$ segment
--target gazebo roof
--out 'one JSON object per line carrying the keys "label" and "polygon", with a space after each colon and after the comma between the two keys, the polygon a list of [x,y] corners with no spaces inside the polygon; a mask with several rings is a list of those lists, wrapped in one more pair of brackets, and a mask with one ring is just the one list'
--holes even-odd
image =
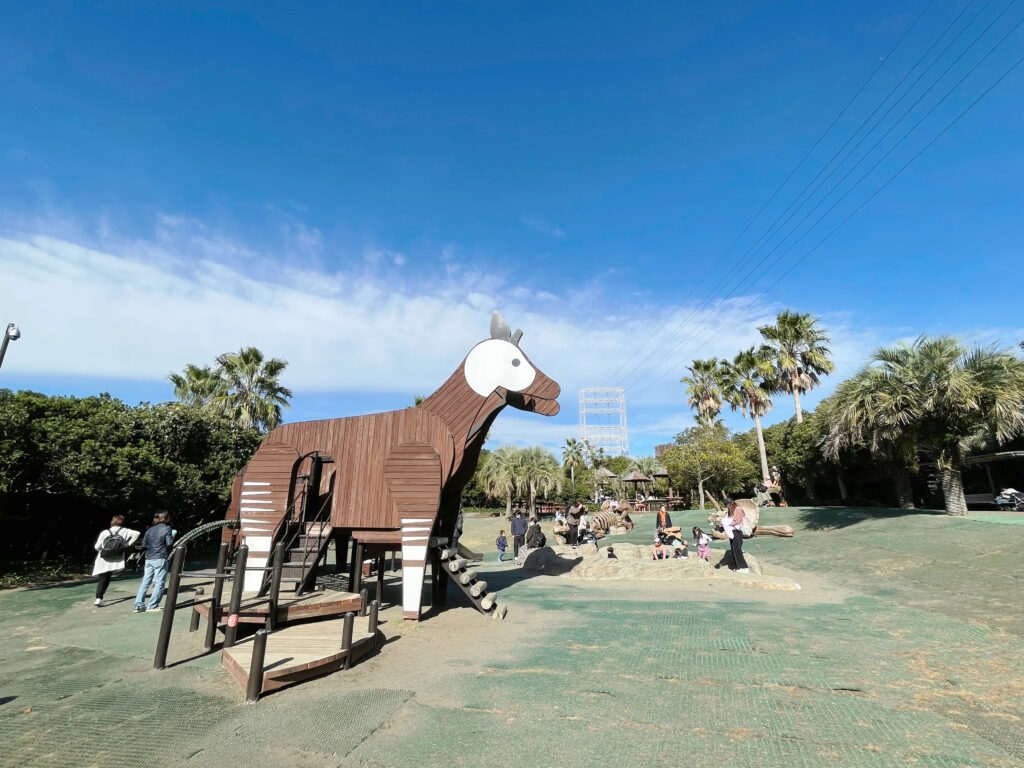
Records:
{"label": "gazebo roof", "polygon": [[661,477],[666,478],[670,476],[666,468],[664,467],[660,467],[653,473],[653,477],[657,478]]}
{"label": "gazebo roof", "polygon": [[650,482],[651,478],[638,471],[634,471],[626,476],[622,478],[623,482]]}
{"label": "gazebo roof", "polygon": [[616,477],[615,473],[611,471],[605,467],[599,467],[595,472],[595,476],[599,478],[612,478]]}

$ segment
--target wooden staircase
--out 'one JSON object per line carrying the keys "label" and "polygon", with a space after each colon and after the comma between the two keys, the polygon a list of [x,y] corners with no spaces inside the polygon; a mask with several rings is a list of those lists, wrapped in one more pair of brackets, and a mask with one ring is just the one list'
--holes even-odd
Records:
{"label": "wooden staircase", "polygon": [[304,531],[297,534],[289,544],[282,571],[282,584],[294,584],[294,590],[298,595],[314,588],[318,564],[325,558],[333,531],[330,525],[326,523],[309,522],[305,524]]}
{"label": "wooden staircase", "polygon": [[507,606],[498,602],[495,594],[487,591],[487,582],[478,578],[479,574],[474,570],[467,569],[468,560],[458,556],[458,551],[444,546],[440,552],[442,566],[458,587],[464,591],[474,606],[482,613],[498,620],[503,620],[507,613]]}

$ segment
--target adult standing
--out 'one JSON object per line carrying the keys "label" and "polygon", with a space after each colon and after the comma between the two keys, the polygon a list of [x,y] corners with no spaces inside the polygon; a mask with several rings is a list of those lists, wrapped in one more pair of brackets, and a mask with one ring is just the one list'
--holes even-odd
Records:
{"label": "adult standing", "polygon": [[733,500],[729,500],[726,510],[726,514],[722,521],[722,527],[729,540],[732,559],[731,568],[741,573],[749,573],[749,569],[742,550],[743,536],[742,528],[744,521],[744,512]]}
{"label": "adult standing", "polygon": [[514,558],[517,563],[519,562],[519,552],[521,547],[525,545],[525,540],[527,529],[527,524],[525,518],[523,518],[521,510],[515,509],[513,517],[510,526],[511,533],[513,537]]}
{"label": "adult standing", "polygon": [[[98,577],[94,605],[100,608],[103,604],[103,598],[113,576],[125,569],[127,548],[139,538],[140,532],[124,527],[125,519],[123,515],[115,515],[110,522],[110,527],[99,534],[94,547],[97,553],[92,574]],[[114,542],[111,537],[118,537],[119,542]]]}
{"label": "adult standing", "polygon": [[578,546],[578,539],[581,513],[584,507],[578,500],[568,509],[566,522],[569,529],[568,544],[573,547]]}
{"label": "adult standing", "polygon": [[656,530],[660,532],[661,531],[672,526],[671,518],[665,505],[662,504],[656,516]]}
{"label": "adult standing", "polygon": [[[170,520],[167,512],[159,512],[154,516],[152,525],[143,536],[142,544],[145,549],[145,563],[143,579],[135,599],[134,608],[135,612],[160,610],[159,604],[164,593],[169,553],[173,542],[174,532],[169,524]],[[145,594],[152,583],[153,589],[148,605],[144,606]]]}

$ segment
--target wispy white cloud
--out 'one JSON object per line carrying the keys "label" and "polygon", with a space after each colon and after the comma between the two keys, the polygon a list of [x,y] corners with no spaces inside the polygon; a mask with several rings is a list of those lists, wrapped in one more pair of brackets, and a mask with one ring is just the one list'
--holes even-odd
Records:
{"label": "wispy white cloud", "polygon": [[[21,375],[102,377],[157,381],[190,362],[202,363],[225,351],[251,344],[290,362],[284,382],[297,391],[427,394],[445,379],[474,344],[487,336],[490,311],[500,308],[514,327],[525,329],[523,347],[537,366],[563,385],[562,413],[553,419],[509,413],[494,426],[495,440],[556,446],[576,433],[578,389],[598,385],[626,386],[631,431],[638,442],[659,442],[692,424],[678,380],[693,357],[727,357],[757,341],[756,326],[770,320],[780,307],[753,295],[707,306],[656,306],[618,301],[609,315],[597,285],[585,294],[557,297],[462,260],[454,243],[439,254],[448,269],[428,279],[403,267],[402,254],[382,249],[374,264],[358,257],[347,260],[349,268],[333,271],[275,256],[190,218],[162,216],[149,237],[119,237],[109,223],[87,228],[72,221],[36,227],[36,235],[10,230],[0,240],[0,303],[6,318],[20,323],[24,336],[4,369],[14,365]],[[821,318],[831,332],[838,370],[825,387],[806,398],[809,406],[860,365],[872,347],[912,333],[911,329],[857,327],[855,317],[838,313]],[[326,248],[319,234],[292,228],[309,247]],[[792,411],[782,398],[774,415],[785,419]]]}
{"label": "wispy white cloud", "polygon": [[567,234],[562,228],[552,225],[541,219],[530,216],[522,216],[521,221],[527,227],[542,234],[549,235],[558,238],[564,238]]}

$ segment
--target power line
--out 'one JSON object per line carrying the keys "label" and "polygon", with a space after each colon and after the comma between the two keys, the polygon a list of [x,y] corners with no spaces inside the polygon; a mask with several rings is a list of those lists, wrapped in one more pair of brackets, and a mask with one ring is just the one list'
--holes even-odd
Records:
{"label": "power line", "polygon": [[[1007,69],[987,88],[944,127],[902,166],[813,246],[796,260],[771,283],[765,289],[766,293],[776,286],[809,256],[816,251],[840,229],[862,210],[879,194],[894,181],[983,99],[1024,62],[1023,55]],[[997,48],[1015,31],[1024,23],[1023,17],[954,87],[954,89],[968,76]],[[713,335],[703,341],[696,349],[700,349],[716,336]],[[636,392],[634,396],[643,393],[654,384],[649,384]],[[758,297],[754,297],[744,308],[751,307]]]}
{"label": "power line", "polygon": [[[981,39],[1017,0],[1012,0],[960,54],[932,83],[882,136],[813,207],[800,220],[779,242],[772,250],[762,256],[753,266],[753,270],[759,269],[771,255],[777,251],[783,244],[842,184],[852,173],[910,113],[920,102]],[[1021,23],[1020,21],[959,79],[955,85],[905,134],[851,187],[819,218],[782,253],[771,262],[769,269],[779,262],[782,258],[790,252],[847,197],[863,182],[865,178],[903,142],[954,90],[990,56]],[[681,349],[706,325],[708,321],[703,321],[693,328],[690,333],[677,343],[661,363],[656,365],[652,375],[660,376],[665,372],[657,369],[666,362],[673,366],[672,358]],[[717,302],[725,301],[733,297],[739,285]],[[965,27],[955,39],[959,38],[968,27]],[[767,274],[767,269],[762,276]],[[969,23],[976,19],[977,15]],[[711,301],[707,299],[705,304]]]}
{"label": "power line", "polygon": [[[764,211],[775,199],[821,142],[861,94],[879,71],[892,56],[912,30],[934,4],[936,0],[930,0],[923,10],[908,26],[887,54],[880,59],[879,63],[850,99],[836,115],[782,182],[748,222],[740,233],[709,269],[701,279],[696,282],[683,300],[684,305],[695,293],[697,288],[721,263],[741,240]],[[671,314],[655,332],[646,339],[634,353],[632,357],[620,366],[611,377],[611,381],[617,379],[643,351],[649,342],[660,334],[672,321],[678,312]],[[687,321],[686,317],[676,328],[681,328]]]}
{"label": "power line", "polygon": [[[727,274],[722,277],[710,292],[713,295],[728,283],[737,270],[749,262],[763,246],[767,244],[781,228],[785,226],[799,210],[799,206],[793,208],[804,194],[831,165],[835,160],[858,134],[871,119],[898,90],[910,75],[914,71],[955,24],[976,0],[970,0],[961,10],[953,20],[935,39],[925,52],[914,63],[864,120],[860,124],[841,146],[834,153],[809,182],[804,187],[797,196],[790,204],[775,220],[769,227],[767,231],[751,246],[736,264],[734,264]],[[691,330],[679,340],[668,354],[672,355],[689,343],[696,333],[698,329],[703,327],[702,323]],[[973,22],[977,19],[978,15],[975,15],[971,20],[951,41],[949,45],[937,56],[935,61],[937,61],[945,51],[963,35]],[[710,296],[702,304],[698,305],[691,314],[691,317],[696,317],[699,311],[707,309],[708,304],[711,300]],[[799,224],[785,236],[776,248],[798,228],[807,219],[806,214]],[[828,197],[827,193],[811,211],[811,214]],[[821,185],[819,184],[807,199],[809,200]],[[934,65],[934,61],[925,71],[926,72]],[[731,296],[736,291],[735,287],[729,294]],[[829,178],[834,173],[834,169],[826,178]],[[872,127],[865,136],[875,129]],[[893,104],[898,104],[902,97]],[[836,166],[837,170],[842,163]],[[660,363],[655,363],[656,368]],[[673,336],[678,335],[674,331]],[[858,146],[863,142],[859,142]],[[788,212],[792,209],[792,213]],[[768,240],[764,240],[767,236]],[[1011,3],[1016,0],[1011,0]],[[942,78],[940,77],[936,82]],[[678,327],[681,328],[682,324]]]}

